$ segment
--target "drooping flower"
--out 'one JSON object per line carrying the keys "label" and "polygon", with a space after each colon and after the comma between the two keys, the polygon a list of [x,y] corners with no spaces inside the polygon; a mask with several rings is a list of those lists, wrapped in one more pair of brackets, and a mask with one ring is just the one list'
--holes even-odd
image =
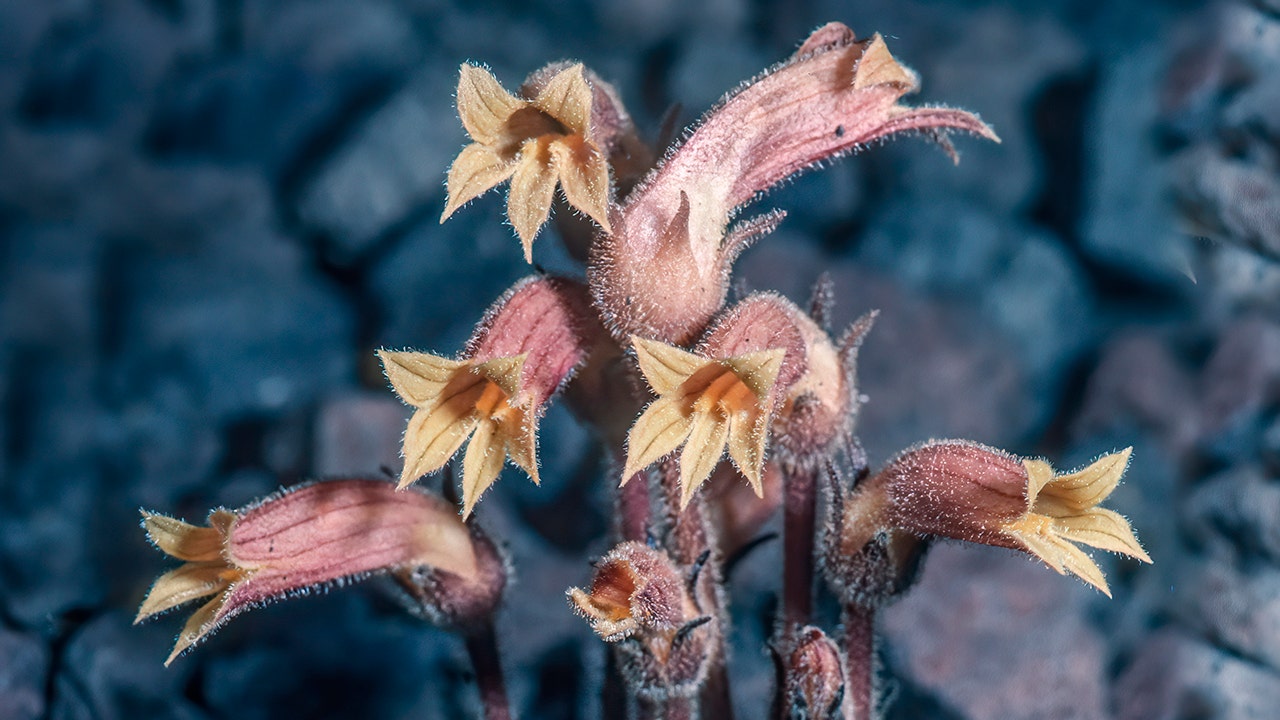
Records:
{"label": "drooping flower", "polygon": [[[244,611],[315,589],[360,579],[379,572],[432,573],[436,598],[449,608],[463,607],[486,614],[492,611],[505,583],[505,569],[492,544],[463,523],[449,503],[437,497],[418,492],[399,492],[385,481],[356,479],[315,483],[288,490],[236,511],[217,509],[210,514],[206,528],[144,510],[142,524],[155,547],[185,563],[157,579],[139,610],[136,623],[197,599],[213,596],[190,617],[165,665]],[[473,618],[453,617],[451,621],[465,623]]]}
{"label": "drooping flower", "polygon": [[532,262],[532,242],[548,217],[557,184],[561,188],[568,203],[590,217],[607,232],[610,185],[608,157],[598,144],[592,125],[593,90],[581,64],[566,65],[546,81],[530,100],[508,93],[488,70],[467,63],[461,66],[457,97],[458,114],[473,142],[462,150],[448,171],[447,200],[441,223],[462,205],[503,182],[510,179],[507,208],[509,218],[523,244],[527,262]]}
{"label": "drooping flower", "polygon": [[382,350],[378,352],[391,385],[403,400],[416,408],[405,432],[402,451],[405,461],[400,480],[401,488],[444,466],[469,439],[463,461],[463,516],[468,517],[482,493],[497,479],[508,457],[537,484],[539,480],[536,451],[537,422],[548,400],[567,380],[590,348],[585,291],[580,285],[561,279],[537,277],[521,281],[493,306],[477,328],[460,359],[450,359],[426,353]]}
{"label": "drooping flower", "polygon": [[657,396],[636,421],[628,436],[623,482],[662,457],[683,446],[679,459],[682,509],[726,453],[758,495],[762,495],[761,474],[773,414],[791,386],[805,371],[803,338],[793,324],[785,302],[773,295],[758,295],[736,305],[702,343],[698,354],[656,341],[637,337],[632,340],[640,370]]}
{"label": "drooping flower", "polygon": [[904,107],[898,100],[919,88],[916,75],[895,60],[880,35],[859,42],[848,27],[835,22],[816,30],[793,57],[741,87],[710,112],[681,145],[668,154],[664,161],[633,191],[613,220],[611,233],[598,242],[588,272],[593,295],[617,339],[638,335],[676,344],[690,343],[722,306],[728,293],[730,266],[747,243],[771,231],[782,219],[776,212],[730,225],[743,207],[780,182],[827,159],[854,152],[878,140],[901,133],[922,133],[943,140],[944,132],[965,132],[996,140],[994,132],[972,114],[946,107]]}
{"label": "drooping flower", "polygon": [[1131,448],[1104,456],[1080,471],[1058,475],[1046,461],[1018,458],[998,450],[966,441],[934,441],[903,453],[872,478],[862,484],[845,503],[840,551],[857,553],[876,533],[895,528],[923,535],[940,536],[1020,550],[1033,555],[1061,574],[1071,573],[1110,596],[1103,572],[1078,543],[1151,562],[1125,517],[1099,506],[1117,486],[1129,462]]}

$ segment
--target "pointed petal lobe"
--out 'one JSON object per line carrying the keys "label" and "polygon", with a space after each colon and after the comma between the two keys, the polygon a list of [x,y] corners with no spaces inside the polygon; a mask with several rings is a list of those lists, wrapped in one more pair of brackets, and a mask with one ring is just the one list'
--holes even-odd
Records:
{"label": "pointed petal lobe", "polygon": [[682,403],[678,398],[662,397],[650,404],[637,420],[629,432],[627,444],[627,460],[622,479],[623,485],[635,474],[676,449],[688,437],[691,427],[691,420],[683,410]]}
{"label": "pointed petal lobe", "polygon": [[196,562],[220,560],[223,544],[223,534],[213,527],[198,527],[164,515],[142,511],[144,527],[150,540],[164,553],[182,560]]}
{"label": "pointed petal lobe", "polygon": [[468,63],[461,66],[456,101],[460,118],[464,127],[472,138],[479,143],[492,146],[500,139],[504,124],[511,115],[528,104],[508,93],[488,70]]}
{"label": "pointed petal lobe", "polygon": [[430,408],[437,402],[447,386],[468,363],[464,361],[456,361],[426,353],[390,351],[383,349],[376,353],[383,363],[386,376],[396,392],[406,403],[421,408]]}
{"label": "pointed petal lobe", "polygon": [[713,413],[695,413],[686,444],[680,456],[681,510],[685,508],[699,487],[706,481],[725,452],[728,433],[728,423]]}
{"label": "pointed petal lobe", "polygon": [[156,581],[140,607],[135,620],[135,624],[151,616],[161,613],[190,601],[216,593],[226,588],[235,576],[224,561],[187,563],[160,576]]}
{"label": "pointed petal lobe", "polygon": [[515,158],[505,159],[487,146],[474,143],[465,147],[450,166],[447,177],[447,202],[440,219],[441,224],[463,205],[510,178],[515,171],[516,163]]}
{"label": "pointed petal lobe", "polygon": [[497,423],[489,418],[479,422],[468,445],[463,464],[463,518],[469,517],[481,494],[495,482],[502,469],[506,457],[502,439],[497,432]]}
{"label": "pointed petal lobe", "polygon": [[698,371],[710,363],[708,359],[662,342],[633,335],[632,342],[641,371],[655,393],[659,395],[666,395],[674,392],[687,380]]}
{"label": "pointed petal lobe", "polygon": [[608,220],[608,207],[610,195],[609,165],[603,154],[595,146],[579,135],[571,135],[554,141],[550,147],[554,165],[567,202],[591,218],[607,233],[611,230]]}
{"label": "pointed petal lobe", "polygon": [[557,179],[547,147],[550,141],[533,139],[525,142],[520,153],[520,157],[511,180],[508,198],[508,217],[524,246],[526,261],[532,263],[532,244],[535,237],[549,216]]}
{"label": "pointed petal lobe", "polygon": [[535,106],[557,120],[575,133],[588,136],[592,105],[593,92],[585,77],[582,64],[576,63],[565,68],[549,81],[533,102]]}

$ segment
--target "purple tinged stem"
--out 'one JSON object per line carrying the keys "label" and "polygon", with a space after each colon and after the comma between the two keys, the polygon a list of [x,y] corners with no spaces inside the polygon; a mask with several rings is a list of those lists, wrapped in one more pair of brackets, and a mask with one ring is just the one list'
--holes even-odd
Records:
{"label": "purple tinged stem", "polygon": [[875,706],[875,609],[854,604],[846,604],[843,609],[842,616],[846,670],[846,692],[852,703],[854,720],[870,720]]}
{"label": "purple tinged stem", "polygon": [[485,720],[511,720],[512,716],[506,691],[494,627],[491,620],[466,636],[465,641],[466,647],[476,678]]}
{"label": "purple tinged stem", "polygon": [[809,623],[812,611],[813,585],[815,564],[814,549],[816,514],[816,478],[814,472],[808,469],[789,472],[784,486],[784,568],[783,613],[786,634],[790,636],[799,628]]}

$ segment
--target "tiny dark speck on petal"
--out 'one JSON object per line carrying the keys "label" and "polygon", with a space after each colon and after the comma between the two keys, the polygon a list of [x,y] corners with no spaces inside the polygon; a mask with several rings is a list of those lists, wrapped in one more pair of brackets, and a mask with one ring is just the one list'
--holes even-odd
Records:
{"label": "tiny dark speck on petal", "polygon": [[843,137],[845,133],[845,129],[843,125],[838,125],[835,130],[835,137]]}

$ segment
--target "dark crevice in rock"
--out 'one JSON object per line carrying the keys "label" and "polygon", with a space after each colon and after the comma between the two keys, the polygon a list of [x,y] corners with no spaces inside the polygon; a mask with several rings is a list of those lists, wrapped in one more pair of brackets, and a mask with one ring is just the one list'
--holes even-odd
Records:
{"label": "dark crevice in rock", "polygon": [[1081,72],[1064,75],[1049,79],[1031,103],[1031,123],[1038,148],[1048,171],[1043,174],[1041,193],[1030,211],[1033,220],[1054,230],[1062,237],[1077,241],[1079,234],[1078,223],[1082,217],[1086,167],[1085,141],[1086,125],[1093,109],[1098,85],[1097,68],[1092,66]]}
{"label": "dark crevice in rock", "polygon": [[295,153],[285,161],[276,179],[276,192],[279,205],[287,215],[296,206],[299,194],[304,186],[343,145],[368,117],[387,102],[403,85],[398,78],[383,77],[370,79],[359,86],[325,122],[303,139]]}

